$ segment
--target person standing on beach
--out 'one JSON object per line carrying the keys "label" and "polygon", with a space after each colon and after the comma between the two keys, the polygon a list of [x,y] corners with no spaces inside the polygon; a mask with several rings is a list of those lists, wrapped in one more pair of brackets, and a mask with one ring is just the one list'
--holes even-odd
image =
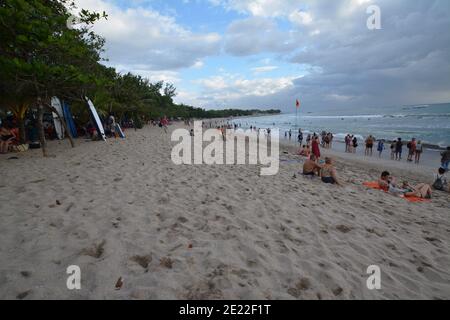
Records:
{"label": "person standing on beach", "polygon": [[299,129],[298,140],[300,146],[302,145],[303,139],[303,134],[301,129]]}
{"label": "person standing on beach", "polygon": [[449,171],[450,155],[450,146],[448,146],[446,151],[441,153],[442,158],[441,159],[441,167],[447,172]]}
{"label": "person standing on beach", "polygon": [[415,163],[418,164],[419,164],[421,156],[421,155],[423,152],[423,145],[421,141],[419,140],[416,146],[415,155]]}
{"label": "person standing on beach", "polygon": [[168,128],[169,122],[166,116],[164,116],[160,121],[160,122],[159,126],[164,129],[164,132],[167,133],[168,133]]}
{"label": "person standing on beach", "polygon": [[350,141],[349,135],[348,133],[345,137],[345,152],[348,153],[349,151],[349,143],[350,145],[349,141]]}
{"label": "person standing on beach", "polygon": [[358,145],[358,141],[356,136],[355,136],[352,141],[353,153],[356,153]]}
{"label": "person standing on beach", "polygon": [[366,145],[365,154],[367,156],[372,156],[373,154],[373,149],[374,139],[371,134],[365,141]]}
{"label": "person standing on beach", "polygon": [[292,131],[290,128],[289,133],[289,140],[291,140],[292,136]]}
{"label": "person standing on beach", "polygon": [[354,136],[353,135],[349,135],[349,151],[347,152],[352,153],[353,153],[353,140]]}
{"label": "person standing on beach", "polygon": [[316,157],[317,161],[319,161],[321,156],[320,149],[319,143],[320,145],[319,139],[320,138],[316,137],[312,140],[312,154]]}
{"label": "person standing on beach", "polygon": [[395,145],[395,160],[400,161],[401,161],[402,157],[402,155],[403,143],[401,138],[398,138],[398,139]]}
{"label": "person standing on beach", "polygon": [[415,154],[416,150],[416,139],[414,138],[407,144],[408,152],[408,156],[407,160],[408,162],[412,162],[413,161],[412,159]]}
{"label": "person standing on beach", "polygon": [[384,144],[384,140],[379,140],[377,148],[377,150],[379,153],[379,158],[383,157],[382,156],[382,154],[385,148]]}
{"label": "person standing on beach", "polygon": [[393,141],[390,146],[391,152],[391,160],[395,160],[396,143],[395,141],[394,141]]}

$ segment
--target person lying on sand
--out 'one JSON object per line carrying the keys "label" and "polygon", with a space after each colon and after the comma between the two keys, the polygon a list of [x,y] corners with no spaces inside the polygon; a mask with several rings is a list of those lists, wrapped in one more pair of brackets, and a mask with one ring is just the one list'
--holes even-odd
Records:
{"label": "person lying on sand", "polygon": [[309,159],[305,161],[304,165],[303,166],[303,175],[306,176],[315,176],[316,174],[319,176],[322,166],[321,166],[316,163],[316,157],[313,155],[311,155]]}
{"label": "person lying on sand", "polygon": [[411,186],[406,180],[404,183],[403,181],[402,188],[406,191],[404,194],[405,197],[416,197],[426,199],[431,199],[432,195],[432,190],[430,185],[422,183],[415,186]]}
{"label": "person lying on sand", "polygon": [[384,190],[390,193],[390,194],[402,197],[416,197],[426,199],[431,199],[432,191],[431,187],[427,184],[422,183],[415,186],[411,186],[408,182],[403,182],[402,186],[399,187],[396,185],[395,178],[391,176],[389,172],[385,171],[381,174],[381,178],[378,181],[380,187]]}
{"label": "person lying on sand", "polygon": [[325,159],[325,164],[322,166],[321,171],[321,176],[322,182],[329,184],[335,184],[341,186],[342,186],[337,176],[336,170],[334,166],[333,165],[333,161],[331,158],[327,157]]}

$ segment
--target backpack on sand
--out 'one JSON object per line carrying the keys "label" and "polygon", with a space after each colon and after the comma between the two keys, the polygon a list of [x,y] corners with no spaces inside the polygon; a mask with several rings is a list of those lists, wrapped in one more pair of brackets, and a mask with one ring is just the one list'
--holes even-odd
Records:
{"label": "backpack on sand", "polygon": [[443,191],[444,189],[444,185],[442,179],[442,177],[437,177],[436,181],[433,184],[433,188],[436,190]]}

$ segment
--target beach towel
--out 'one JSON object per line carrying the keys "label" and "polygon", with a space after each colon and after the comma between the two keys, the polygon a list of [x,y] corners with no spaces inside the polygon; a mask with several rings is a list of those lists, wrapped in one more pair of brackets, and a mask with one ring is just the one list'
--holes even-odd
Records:
{"label": "beach towel", "polygon": [[[417,197],[403,197],[403,199],[413,203],[426,202],[430,202],[430,200]],[[382,190],[377,181],[373,181],[375,182],[367,182],[363,183],[363,185],[369,188],[377,190]],[[388,192],[386,191],[385,191],[386,193]]]}

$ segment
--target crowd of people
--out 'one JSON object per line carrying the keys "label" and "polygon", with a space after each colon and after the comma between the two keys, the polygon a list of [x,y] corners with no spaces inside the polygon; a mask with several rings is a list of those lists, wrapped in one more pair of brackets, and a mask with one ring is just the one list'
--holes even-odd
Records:
{"label": "crowd of people", "polygon": [[[302,139],[298,138],[301,145],[298,155],[306,158],[303,167],[303,175],[310,177],[318,176],[325,183],[340,185],[342,184],[338,177],[336,169],[333,164],[333,158],[327,157],[321,161],[320,146],[327,146],[329,141],[332,141],[333,134],[322,132],[322,143],[320,143],[319,138],[315,133],[307,136],[306,144],[302,145]],[[441,152],[441,165],[437,172],[434,176],[432,185],[423,183],[414,186],[405,181],[400,185],[396,181],[387,171],[383,173],[379,181],[380,188],[392,194],[405,197],[431,198],[432,190],[443,191],[450,191],[450,187],[446,175],[450,161],[450,146],[446,151]],[[408,152],[407,161],[412,162],[419,163],[421,155],[424,149],[423,144],[415,139],[411,139],[406,145]],[[351,153],[355,153],[358,146],[358,139],[353,135],[348,134],[345,138],[346,152]],[[393,146],[392,159],[401,160],[402,152],[404,144],[400,138],[392,143]],[[373,149],[378,141],[370,134],[365,141],[365,156],[373,156]],[[384,148],[385,140],[379,140],[377,148],[380,158]],[[330,138],[324,144],[324,140],[328,137],[332,137]],[[298,131],[302,134],[301,130]]]}

